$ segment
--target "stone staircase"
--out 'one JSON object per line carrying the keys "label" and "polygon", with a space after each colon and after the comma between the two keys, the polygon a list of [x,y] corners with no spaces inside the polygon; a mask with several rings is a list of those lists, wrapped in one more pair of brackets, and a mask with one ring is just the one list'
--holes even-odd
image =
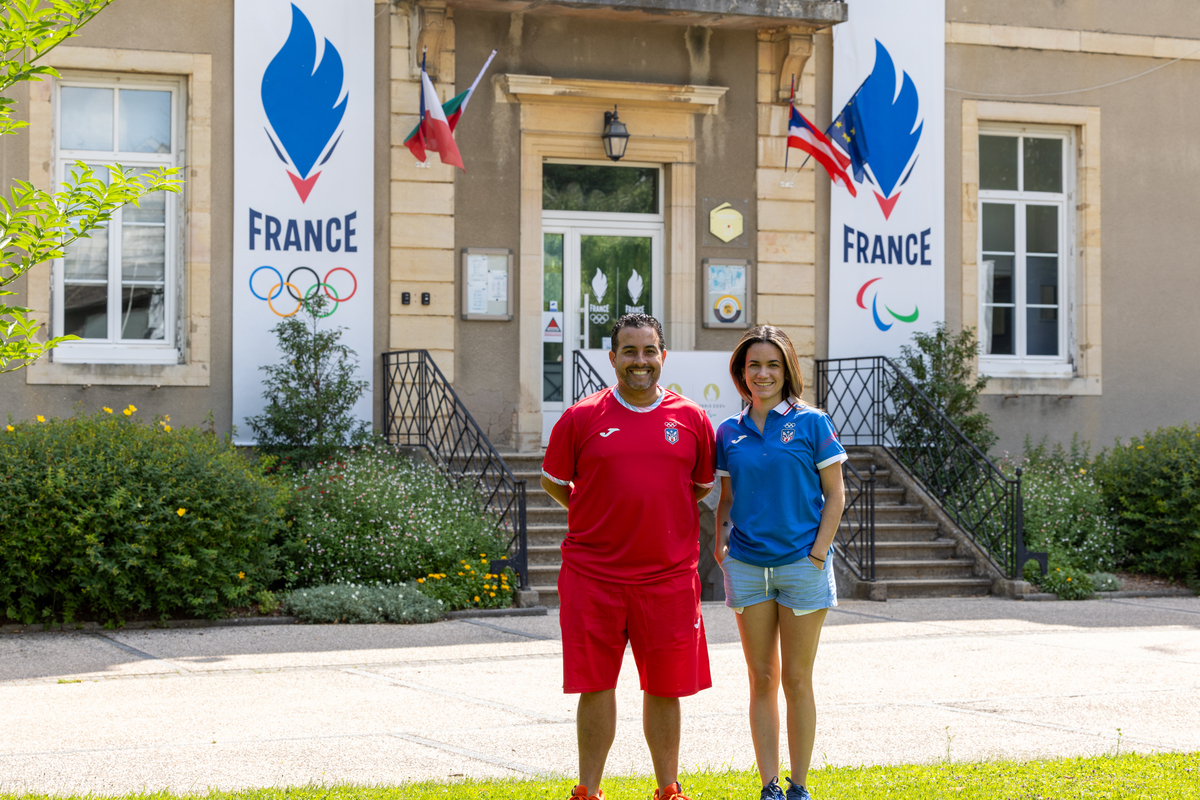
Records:
{"label": "stone staircase", "polygon": [[[866,599],[987,595],[993,591],[993,578],[986,575],[968,545],[954,536],[947,523],[937,521],[937,514],[905,484],[910,482],[907,476],[894,475],[885,461],[865,448],[849,448],[850,461],[864,478],[873,460],[876,464],[876,582],[855,582],[847,570],[839,569],[839,594]],[[502,453],[517,479],[527,480],[527,525],[530,584],[538,593],[540,605],[558,606],[557,579],[561,561],[559,548],[567,533],[567,514],[540,486],[542,453]],[[702,527],[711,531],[716,494],[702,509]],[[706,596],[723,600],[723,587],[716,580]],[[701,554],[701,575],[705,577],[705,553]]]}
{"label": "stone staircase", "polygon": [[[895,474],[886,459],[866,448],[847,448],[851,463],[865,479],[872,463],[877,466],[875,498],[876,542],[875,582],[846,587],[848,595],[873,599],[986,595],[992,592],[993,580],[979,565],[971,548],[957,537],[945,522],[939,522],[933,508],[911,488],[911,480],[908,476]],[[844,583],[854,581],[847,570],[839,570],[838,579]]]}

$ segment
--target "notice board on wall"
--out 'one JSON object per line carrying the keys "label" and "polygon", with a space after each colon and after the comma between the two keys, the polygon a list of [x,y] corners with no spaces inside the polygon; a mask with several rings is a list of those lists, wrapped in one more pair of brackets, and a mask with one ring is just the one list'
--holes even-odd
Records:
{"label": "notice board on wall", "polygon": [[511,250],[498,248],[464,248],[462,255],[462,318],[468,320],[508,321],[512,319],[513,293],[513,283],[511,277],[513,259]]}

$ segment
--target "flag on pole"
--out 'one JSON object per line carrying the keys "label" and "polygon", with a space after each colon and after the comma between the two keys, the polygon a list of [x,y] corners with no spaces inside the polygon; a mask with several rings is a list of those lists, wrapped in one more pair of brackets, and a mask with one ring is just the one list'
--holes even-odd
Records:
{"label": "flag on pole", "polygon": [[453,136],[451,128],[432,82],[427,73],[423,56],[422,61],[421,78],[422,86],[420,94],[420,121],[413,134],[405,143],[418,161],[426,161],[426,150],[437,152],[442,162],[465,170],[462,160]]}
{"label": "flag on pole", "polygon": [[865,134],[857,104],[857,90],[827,130],[826,134],[836,147],[835,153],[843,169],[850,165],[855,182],[862,183],[864,179],[871,180],[865,169],[869,156]]}
{"label": "flag on pole", "polygon": [[[453,132],[466,109],[470,99],[483,76],[497,53],[497,51],[493,50],[472,84],[467,90],[457,95],[441,105],[442,110],[451,131]],[[410,133],[404,142],[417,159],[423,161],[425,157],[423,149],[419,151],[413,146],[420,129],[419,123]]]}
{"label": "flag on pole", "polygon": [[856,192],[842,164],[842,155],[835,150],[829,139],[818,130],[792,105],[787,143],[788,149],[793,147],[805,152],[823,166],[834,184],[841,184],[855,197]]}

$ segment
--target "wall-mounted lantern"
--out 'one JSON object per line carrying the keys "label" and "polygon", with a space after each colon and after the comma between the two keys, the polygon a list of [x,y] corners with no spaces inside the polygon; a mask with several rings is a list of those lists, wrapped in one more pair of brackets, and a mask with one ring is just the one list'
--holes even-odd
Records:
{"label": "wall-mounted lantern", "polygon": [[604,127],[602,138],[606,155],[613,161],[618,161],[624,156],[628,142],[629,134],[625,124],[619,121],[616,108],[615,104],[613,112],[605,111],[604,116]]}

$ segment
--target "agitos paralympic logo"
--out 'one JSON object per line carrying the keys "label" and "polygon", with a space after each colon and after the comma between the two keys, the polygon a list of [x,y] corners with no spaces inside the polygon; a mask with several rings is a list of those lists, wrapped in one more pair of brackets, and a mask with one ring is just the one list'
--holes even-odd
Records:
{"label": "agitos paralympic logo", "polygon": [[306,201],[321,173],[317,170],[329,160],[345,132],[339,132],[349,98],[348,92],[343,96],[344,72],[342,59],[336,47],[326,37],[319,63],[315,30],[308,19],[296,5],[292,4],[292,22],[289,37],[265,70],[261,86],[262,104],[271,129],[265,131],[276,154],[284,164],[288,175],[302,203]]}

